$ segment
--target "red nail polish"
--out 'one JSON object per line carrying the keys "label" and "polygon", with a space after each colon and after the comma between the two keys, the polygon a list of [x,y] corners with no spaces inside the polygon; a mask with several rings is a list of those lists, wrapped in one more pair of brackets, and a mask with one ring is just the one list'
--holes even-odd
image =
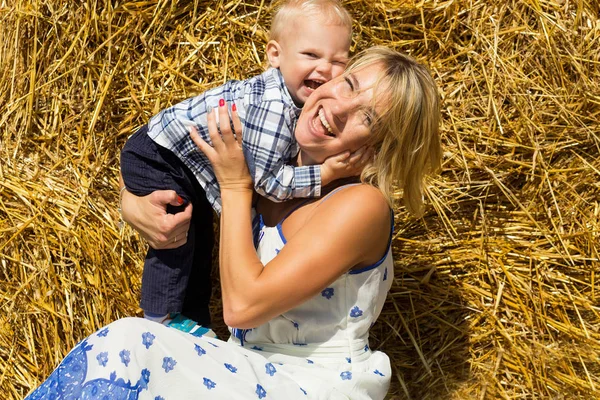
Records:
{"label": "red nail polish", "polygon": [[224,99],[220,99],[219,102],[219,106],[223,107],[225,104],[225,103]]}
{"label": "red nail polish", "polygon": [[177,201],[179,205],[182,205],[184,202],[183,198],[181,196],[177,196]]}
{"label": "red nail polish", "polygon": [[231,111],[237,111],[237,108],[235,103],[233,104],[231,109],[233,110]]}

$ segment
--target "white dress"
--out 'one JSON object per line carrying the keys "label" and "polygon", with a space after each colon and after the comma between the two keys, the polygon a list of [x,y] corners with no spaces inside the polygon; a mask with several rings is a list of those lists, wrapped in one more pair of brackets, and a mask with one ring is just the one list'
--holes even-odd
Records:
{"label": "white dress", "polygon": [[[227,342],[212,338],[198,337],[141,318],[125,318],[110,324],[79,343],[45,382],[26,399],[201,399],[383,399],[389,386],[391,371],[389,359],[383,352],[369,350],[368,332],[380,313],[393,277],[393,266],[390,245],[379,263],[362,269],[348,272],[307,302],[254,329],[231,329],[232,336]],[[257,252],[264,265],[271,260],[286,243],[280,224],[274,227],[263,226],[261,218]]]}

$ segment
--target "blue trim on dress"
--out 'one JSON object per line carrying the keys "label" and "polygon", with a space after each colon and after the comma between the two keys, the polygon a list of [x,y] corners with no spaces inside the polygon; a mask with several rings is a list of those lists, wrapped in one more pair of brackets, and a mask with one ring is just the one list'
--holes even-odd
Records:
{"label": "blue trim on dress", "polygon": [[[285,237],[283,233],[282,226],[283,222],[295,211],[313,199],[305,199],[307,200],[301,202],[297,205],[284,216],[279,223],[278,223],[274,226],[277,228],[279,235],[283,242],[283,244],[287,244],[287,240]],[[259,230],[260,231],[266,226],[264,222],[264,220],[262,214],[259,214],[260,221],[260,225]]]}
{"label": "blue trim on dress", "polygon": [[276,225],[279,235],[283,242],[283,244],[287,244],[287,241],[283,233],[282,228],[282,223],[280,223]]}
{"label": "blue trim on dress", "polygon": [[261,239],[261,235],[264,224],[263,218],[261,214],[256,213],[255,217],[254,217],[252,222],[253,236],[253,242],[255,249],[257,249],[260,241]]}

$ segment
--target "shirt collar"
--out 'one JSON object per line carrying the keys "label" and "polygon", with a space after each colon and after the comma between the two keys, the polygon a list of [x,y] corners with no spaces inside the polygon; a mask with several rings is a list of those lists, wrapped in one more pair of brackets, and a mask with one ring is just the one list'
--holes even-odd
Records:
{"label": "shirt collar", "polygon": [[285,83],[282,75],[280,69],[271,67],[267,72],[271,73],[272,77],[280,88],[283,100],[292,108],[296,116],[300,116],[301,108],[296,105],[293,100]]}

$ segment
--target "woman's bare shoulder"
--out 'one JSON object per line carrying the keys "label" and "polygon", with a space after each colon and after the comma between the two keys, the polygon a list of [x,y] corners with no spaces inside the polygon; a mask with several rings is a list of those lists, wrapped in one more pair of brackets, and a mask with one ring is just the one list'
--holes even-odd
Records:
{"label": "woman's bare shoulder", "polygon": [[346,187],[343,187],[323,198],[318,208],[321,213],[325,214],[342,216],[346,219],[365,219],[372,224],[377,224],[383,222],[389,225],[390,206],[384,196],[379,189],[367,184],[359,184]]}

